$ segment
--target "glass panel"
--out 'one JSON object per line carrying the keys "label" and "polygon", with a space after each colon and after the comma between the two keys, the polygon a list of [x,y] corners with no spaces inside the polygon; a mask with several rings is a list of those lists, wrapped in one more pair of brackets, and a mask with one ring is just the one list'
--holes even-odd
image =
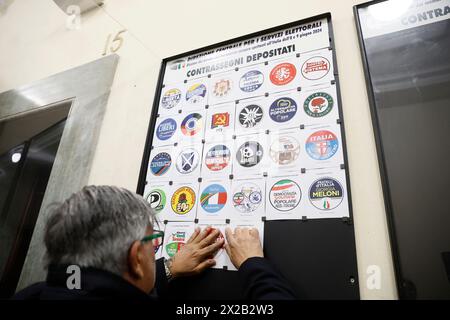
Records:
{"label": "glass panel", "polygon": [[2,220],[0,224],[0,297],[8,297],[13,294],[21,272],[22,267],[28,248],[50,175],[64,127],[66,121],[64,120],[41,133],[27,142],[29,147],[22,155],[23,164],[18,175],[16,174],[17,183],[12,190],[12,194],[8,200],[9,203],[2,215]]}
{"label": "glass panel", "polygon": [[450,252],[450,213],[446,194],[450,173],[449,159],[450,153],[450,71],[450,0],[439,1],[389,1],[363,7],[358,9],[369,76],[374,96],[374,114],[379,122],[374,124],[381,142],[379,151],[384,156],[385,177],[391,202],[393,226],[398,254],[399,287],[401,298],[450,298],[450,283],[446,273],[445,252]]}

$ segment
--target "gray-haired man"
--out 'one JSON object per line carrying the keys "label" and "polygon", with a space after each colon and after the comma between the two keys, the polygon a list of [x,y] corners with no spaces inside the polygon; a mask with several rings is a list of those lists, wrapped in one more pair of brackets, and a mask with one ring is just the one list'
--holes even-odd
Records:
{"label": "gray-haired man", "polygon": [[[46,282],[35,284],[18,293],[14,299],[65,299],[69,300],[88,299],[121,299],[146,300],[156,297],[150,294],[156,286],[156,293],[165,293],[169,279],[198,274],[216,263],[211,258],[217,250],[224,246],[224,239],[218,239],[219,231],[208,228],[202,231],[198,228],[178,253],[170,260],[160,259],[155,262],[155,252],[161,241],[161,233],[154,231],[155,218],[149,204],[141,197],[125,189],[109,186],[87,186],[53,209],[47,222],[44,239],[47,251],[46,256],[48,271]],[[253,232],[237,230],[235,234],[227,230],[229,244],[225,246],[233,262],[245,276],[249,297],[258,298],[289,298],[293,296],[285,284],[270,267],[264,259],[256,228]],[[74,266],[80,270],[80,283],[72,286],[69,282],[71,275],[69,271]]]}

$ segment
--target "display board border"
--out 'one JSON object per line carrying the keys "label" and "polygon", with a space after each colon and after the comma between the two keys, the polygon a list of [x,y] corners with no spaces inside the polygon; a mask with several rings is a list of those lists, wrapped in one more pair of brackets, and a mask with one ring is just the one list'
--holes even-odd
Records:
{"label": "display board border", "polygon": [[[141,165],[137,189],[138,194],[143,195],[145,188],[150,154],[152,149],[153,139],[157,121],[159,104],[165,73],[167,62],[206,51],[219,47],[242,41],[296,26],[322,19],[327,19],[329,36],[329,46],[332,50],[332,54],[337,94],[339,119],[338,122],[341,128],[341,132],[344,162],[345,175],[346,179],[349,214],[349,217],[339,218],[325,218],[319,220],[343,220],[340,222],[348,225],[351,230],[351,234],[353,241],[349,249],[355,252],[355,266],[356,264],[356,249],[354,239],[352,195],[351,191],[346,139],[340,87],[340,81],[336,56],[334,38],[331,13],[327,12],[322,14],[281,25],[245,35],[193,50],[165,58],[162,60],[155,92],[151,115]],[[357,287],[359,282],[357,273],[351,280],[351,285]],[[353,295],[359,297],[359,290]]]}

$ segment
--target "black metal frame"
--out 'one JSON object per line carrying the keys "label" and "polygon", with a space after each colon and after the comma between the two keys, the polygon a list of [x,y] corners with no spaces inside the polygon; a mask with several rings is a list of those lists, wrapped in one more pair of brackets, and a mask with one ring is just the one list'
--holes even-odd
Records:
{"label": "black metal frame", "polygon": [[400,264],[399,253],[394,221],[394,217],[392,209],[392,200],[390,194],[389,184],[385,160],[384,150],[376,107],[375,99],[365,47],[358,10],[371,5],[387,1],[389,0],[375,0],[356,5],[353,8],[361,55],[364,71],[373,128],[380,174],[384,199],[385,208],[388,226],[392,255],[394,266],[397,290],[400,299],[411,298],[410,294],[408,292],[409,285],[404,279],[402,273]]}
{"label": "black metal frame", "polygon": [[[153,139],[158,113],[159,104],[167,62],[206,51],[212,49],[266,34],[276,32],[280,30],[304,24],[321,19],[327,19],[329,36],[329,47],[334,50],[332,53],[337,94],[339,119],[339,123],[341,128],[341,133],[345,170],[349,211],[350,219],[343,219],[343,223],[347,223],[352,229],[352,236],[354,240],[353,217],[353,212],[351,192],[348,160],[343,111],[342,110],[342,103],[339,80],[339,76],[334,41],[334,37],[331,19],[331,14],[329,12],[305,19],[299,20],[278,26],[249,34],[190,51],[163,59],[161,64],[158,81],[156,87],[155,97],[153,103],[153,109],[151,115],[140,171],[137,189],[137,193],[143,195],[146,183],[146,178]],[[355,284],[358,284],[358,275],[355,275],[356,280]],[[329,218],[332,220],[336,220],[336,218]]]}

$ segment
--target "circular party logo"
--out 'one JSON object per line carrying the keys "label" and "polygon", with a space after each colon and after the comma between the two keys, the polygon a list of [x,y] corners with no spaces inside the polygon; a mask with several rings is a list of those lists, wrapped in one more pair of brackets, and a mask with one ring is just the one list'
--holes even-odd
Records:
{"label": "circular party logo", "polygon": [[157,213],[161,212],[164,208],[166,204],[166,196],[164,191],[160,189],[155,189],[150,191],[148,195],[146,197],[147,202],[148,202],[153,210]]}
{"label": "circular party logo", "polygon": [[311,203],[317,208],[321,210],[330,210],[334,209],[340,205],[343,199],[343,189],[340,183],[336,179],[326,177],[316,180],[311,186],[309,192],[309,198]]}
{"label": "circular party logo", "polygon": [[294,65],[290,63],[281,63],[274,67],[270,73],[270,79],[272,83],[278,86],[280,86],[285,85],[289,83],[295,78],[296,74],[296,69]]}
{"label": "circular party logo", "polygon": [[157,138],[163,141],[170,139],[174,134],[176,130],[177,126],[176,121],[173,119],[169,118],[160,123],[157,129]]}
{"label": "circular party logo", "polygon": [[196,198],[195,193],[190,187],[182,187],[175,191],[175,192],[172,197],[171,201],[171,205],[172,209],[176,214],[180,215],[184,215],[188,213],[194,207]]}
{"label": "circular party logo", "polygon": [[229,165],[231,158],[231,152],[229,148],[227,146],[223,145],[217,145],[213,147],[206,153],[205,159],[205,163],[208,169],[215,172],[223,169]]}
{"label": "circular party logo", "polygon": [[288,121],[292,119],[295,115],[297,111],[297,106],[296,102],[292,99],[288,97],[284,97],[276,100],[271,104],[269,111],[269,115],[272,120],[279,123],[283,123]]}
{"label": "circular party logo", "polygon": [[316,132],[309,136],[306,142],[306,151],[310,157],[316,160],[326,160],[330,158],[337,152],[339,145],[338,139],[335,134],[330,131],[326,130],[322,130]]}
{"label": "circular party logo", "polygon": [[185,117],[183,121],[182,120],[181,129],[182,133],[187,136],[193,136],[200,132],[203,128],[202,117],[200,114],[196,113],[192,113]]}
{"label": "circular party logo", "polygon": [[206,94],[207,90],[205,85],[204,85],[200,83],[193,85],[189,87],[187,92],[186,95],[186,101],[192,104],[197,104],[203,102],[205,99]]}
{"label": "circular party logo", "polygon": [[316,56],[311,58],[304,62],[301,72],[304,77],[309,80],[318,80],[324,77],[329,73],[330,69],[330,62],[325,58],[321,56]]}
{"label": "circular party logo", "polygon": [[252,70],[247,72],[241,77],[239,84],[241,90],[248,93],[253,92],[257,90],[261,87],[264,82],[264,76],[260,71],[256,70]]}
{"label": "circular party logo", "polygon": [[270,203],[275,209],[279,211],[284,212],[290,211],[296,208],[300,202],[302,194],[301,195],[301,190],[297,183],[288,179],[277,181],[273,186],[270,191],[269,198]]}
{"label": "circular party logo", "polygon": [[169,154],[165,152],[158,153],[151,161],[150,165],[150,169],[153,175],[157,176],[161,176],[165,174],[169,169],[171,165],[172,161],[170,154]]}
{"label": "circular party logo", "polygon": [[244,167],[252,167],[258,164],[262,160],[263,154],[263,149],[261,145],[257,142],[253,141],[247,141],[239,147],[236,157],[239,164]]}
{"label": "circular party logo", "polygon": [[258,209],[261,204],[263,199],[261,189],[256,184],[250,183],[243,183],[236,188],[233,192],[233,205],[235,209],[239,212],[243,214],[247,214],[252,212]]}
{"label": "circular party logo", "polygon": [[270,157],[276,164],[281,165],[287,165],[292,163],[298,159],[300,152],[300,145],[298,141],[294,138],[289,136],[283,136],[276,139],[272,144],[270,148]]}
{"label": "circular party logo", "polygon": [[213,92],[216,97],[221,98],[227,96],[230,92],[232,88],[232,81],[229,79],[222,79],[218,81],[217,81],[214,86],[214,90]]}
{"label": "circular party logo", "polygon": [[260,106],[256,105],[248,105],[241,110],[239,114],[239,122],[243,128],[252,128],[258,125],[261,121],[263,117],[263,110]]}
{"label": "circular party logo", "polygon": [[304,103],[304,107],[305,113],[311,117],[322,117],[328,114],[332,109],[334,104],[334,100],[329,94],[322,92],[317,92],[307,97]]}
{"label": "circular party logo", "polygon": [[169,257],[173,257],[176,253],[180,251],[182,247],[186,244],[187,240],[187,235],[186,231],[175,231],[168,235],[169,239],[168,243],[165,248],[167,253]]}
{"label": "circular party logo", "polygon": [[176,167],[179,173],[183,174],[187,174],[193,172],[197,167],[200,161],[200,158],[198,153],[196,149],[190,148],[184,150],[178,155],[176,163]]}
{"label": "circular party logo", "polygon": [[201,206],[206,212],[211,213],[216,213],[222,209],[225,205],[227,201],[227,193],[224,187],[218,184],[213,184],[205,188],[203,192],[202,192],[200,200]]}
{"label": "circular party logo", "polygon": [[161,103],[162,106],[167,109],[170,109],[174,107],[180,102],[181,98],[181,91],[178,89],[174,88],[169,90],[165,92],[162,98]]}

